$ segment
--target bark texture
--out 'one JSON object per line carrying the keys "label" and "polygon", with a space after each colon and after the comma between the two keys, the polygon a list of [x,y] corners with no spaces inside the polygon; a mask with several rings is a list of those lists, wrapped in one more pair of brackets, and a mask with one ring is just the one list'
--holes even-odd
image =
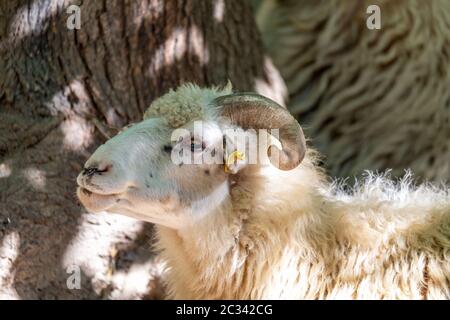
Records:
{"label": "bark texture", "polygon": [[[229,78],[237,90],[257,90],[282,103],[284,91],[282,80],[263,53],[261,43],[249,4],[241,0],[213,1],[179,0],[119,0],[115,1],[9,0],[0,2],[0,298],[161,298],[159,279],[163,269],[149,249],[152,239],[152,226],[122,217],[87,214],[75,198],[75,178],[89,154],[104,140],[111,128],[119,128],[128,123],[139,120],[151,101],[171,88],[188,81],[204,85],[224,85]],[[67,286],[67,267],[72,265],[81,267],[81,289],[71,291]],[[81,29],[67,29],[67,19],[71,16],[66,10],[72,4],[80,5]]]}

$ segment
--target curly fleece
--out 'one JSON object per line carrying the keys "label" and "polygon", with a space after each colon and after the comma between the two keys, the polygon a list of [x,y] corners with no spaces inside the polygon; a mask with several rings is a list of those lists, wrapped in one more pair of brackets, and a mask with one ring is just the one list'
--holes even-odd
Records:
{"label": "curly fleece", "polygon": [[166,119],[169,126],[173,128],[178,128],[189,122],[197,120],[204,120],[212,112],[211,108],[207,108],[208,104],[216,98],[220,96],[232,93],[231,82],[224,88],[214,87],[205,89],[189,83],[181,86],[175,91],[172,89],[167,93],[153,102],[144,114],[144,119],[152,117],[162,117]]}
{"label": "curly fleece", "polygon": [[[420,178],[438,181],[450,181],[450,0],[444,0],[313,0],[265,0],[258,15],[258,20],[267,49],[287,84],[291,101],[287,106],[305,126],[305,133],[312,137],[314,145],[325,155],[331,174],[343,177],[361,174],[365,169],[376,170],[393,169],[393,175],[402,176],[404,168],[411,168]],[[379,5],[381,13],[381,30],[369,30],[365,23],[369,16],[366,12],[369,5]]]}

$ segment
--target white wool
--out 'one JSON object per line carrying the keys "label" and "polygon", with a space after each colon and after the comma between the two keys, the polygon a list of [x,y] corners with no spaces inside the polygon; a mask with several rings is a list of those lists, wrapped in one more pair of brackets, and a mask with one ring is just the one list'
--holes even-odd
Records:
{"label": "white wool", "polygon": [[328,183],[324,181],[312,161],[313,156],[310,150],[307,159],[295,171],[283,172],[276,169],[262,170],[257,176],[249,177],[250,181],[234,187],[229,203],[220,207],[202,221],[178,231],[159,227],[160,248],[170,267],[168,278],[171,298],[272,299],[368,299],[450,299],[450,196],[448,188],[428,185],[415,186],[409,173],[399,181],[391,180],[387,174],[367,174],[366,178],[350,189],[341,182]]}

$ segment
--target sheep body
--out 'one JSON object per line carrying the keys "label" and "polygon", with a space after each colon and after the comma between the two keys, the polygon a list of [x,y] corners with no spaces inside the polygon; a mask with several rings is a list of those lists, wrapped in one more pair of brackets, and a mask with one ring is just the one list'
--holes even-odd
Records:
{"label": "sheep body", "polygon": [[396,184],[386,176],[368,176],[351,194],[343,191],[341,187],[327,183],[314,164],[314,153],[309,151],[306,159],[297,169],[287,172],[269,169],[232,190],[230,200],[200,223],[182,230],[175,230],[158,226],[159,246],[170,267],[168,278],[171,298],[187,299],[377,299],[450,299],[450,196],[448,190],[427,186],[413,187],[411,179],[406,178]]}

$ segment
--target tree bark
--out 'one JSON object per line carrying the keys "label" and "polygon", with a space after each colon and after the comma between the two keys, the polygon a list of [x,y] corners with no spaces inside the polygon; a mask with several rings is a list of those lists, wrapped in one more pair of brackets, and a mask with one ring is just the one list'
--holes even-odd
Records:
{"label": "tree bark", "polygon": [[[89,154],[104,140],[111,128],[118,128],[130,122],[138,121],[153,99],[184,82],[194,82],[200,85],[224,85],[229,78],[237,90],[257,90],[281,102],[284,92],[282,80],[263,53],[260,39],[248,2],[239,0],[198,1],[194,0],[126,0],[118,1],[9,0],[0,2],[0,296],[22,298],[96,298],[129,297],[113,280],[118,271],[128,272],[138,260],[142,263],[155,258],[143,249],[151,240],[151,226],[122,220],[116,217],[89,215],[80,207],[75,196],[75,178]],[[65,268],[71,263],[81,265],[81,289],[69,290],[66,283],[70,275]],[[81,29],[70,30],[66,21],[71,15],[66,10],[70,4],[80,5]],[[80,251],[77,241],[85,245]]]}

